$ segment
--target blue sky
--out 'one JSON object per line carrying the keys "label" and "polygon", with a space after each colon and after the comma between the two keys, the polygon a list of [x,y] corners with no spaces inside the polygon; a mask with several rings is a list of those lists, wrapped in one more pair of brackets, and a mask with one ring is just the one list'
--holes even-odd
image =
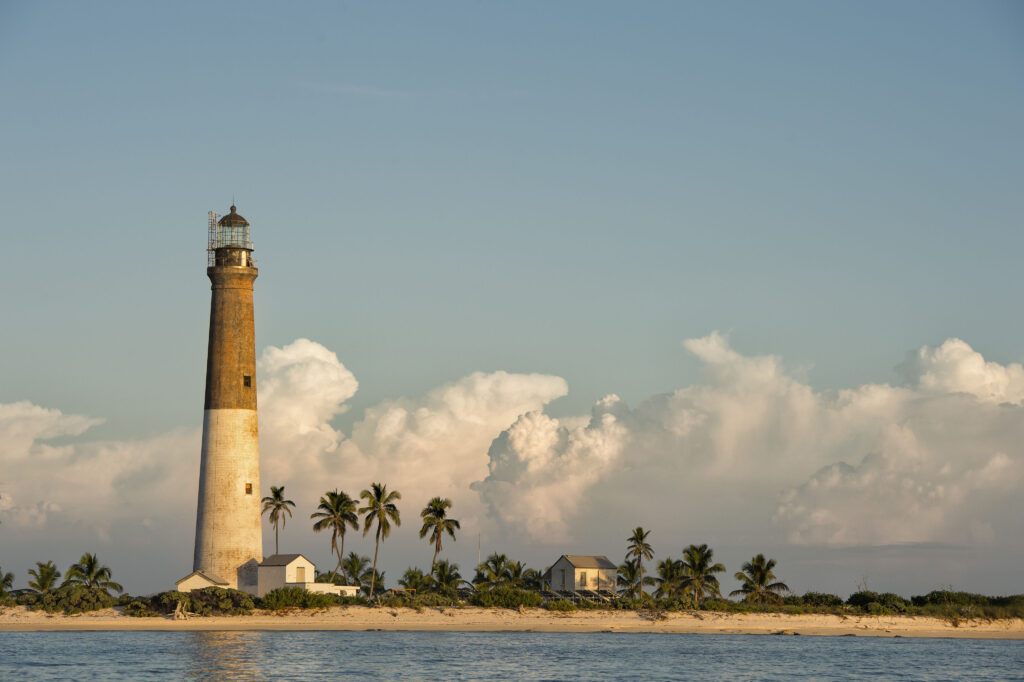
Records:
{"label": "blue sky", "polygon": [[894,368],[908,352],[958,336],[989,360],[1006,366],[1024,359],[1024,318],[1019,314],[1020,188],[1024,179],[1024,9],[1015,2],[777,2],[255,3],[7,2],[0,5],[0,219],[0,307],[5,352],[0,353],[0,403],[21,401],[105,420],[88,431],[91,439],[137,439],[200,424],[209,300],[204,254],[206,210],[225,212],[232,199],[251,222],[261,274],[256,284],[257,350],[306,337],[332,350],[359,381],[359,390],[332,423],[346,433],[373,404],[422,394],[476,371],[551,374],[568,381],[568,394],[544,402],[554,417],[582,415],[609,392],[633,404],[702,380],[705,365],[681,344],[719,329],[744,356],[778,355],[788,371],[818,391],[901,381]]}

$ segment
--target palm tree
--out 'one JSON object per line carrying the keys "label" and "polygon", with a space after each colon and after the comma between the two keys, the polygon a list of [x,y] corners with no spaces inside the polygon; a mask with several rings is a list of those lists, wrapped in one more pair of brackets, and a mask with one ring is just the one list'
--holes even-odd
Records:
{"label": "palm tree", "polygon": [[58,580],[61,576],[60,572],[51,560],[46,562],[36,562],[36,569],[28,569],[28,573],[35,579],[28,582],[28,587],[38,594],[43,594],[48,592],[56,586]]}
{"label": "palm tree", "polygon": [[430,541],[434,547],[434,553],[431,564],[436,563],[438,555],[442,548],[442,538],[446,532],[455,542],[456,538],[455,531],[460,529],[459,521],[448,517],[447,512],[452,506],[452,502],[449,498],[433,497],[420,514],[424,524],[419,532],[419,537],[424,538],[430,532]]}
{"label": "palm tree", "polygon": [[[370,597],[386,591],[385,579],[386,571],[375,571],[370,578],[370,584],[366,585],[365,579],[362,590]],[[370,574],[370,570],[368,569],[366,574]]]}
{"label": "palm tree", "polygon": [[[359,526],[356,510],[356,502],[345,493],[336,490],[328,492],[320,498],[317,512],[312,513],[310,519],[319,519],[312,525],[315,533],[329,528],[331,532],[331,551],[337,555],[338,561],[332,575],[333,580],[342,564],[345,534],[348,525],[357,531]],[[340,536],[341,541],[340,548],[337,541]]]}
{"label": "palm tree", "polygon": [[777,578],[772,571],[776,564],[775,559],[766,559],[763,554],[758,554],[749,562],[743,564],[741,572],[737,572],[734,577],[741,582],[740,589],[731,592],[729,596],[744,595],[744,601],[752,603],[781,602],[780,593],[789,591],[788,586],[781,582],[774,582]]}
{"label": "palm tree", "polygon": [[295,502],[284,498],[284,486],[277,487],[271,486],[271,495],[262,498],[262,513],[265,514],[269,511],[269,519],[275,530],[275,554],[279,554],[278,537],[278,528],[279,524],[283,526],[286,521],[286,515],[290,517],[292,514],[290,507],[295,507]]}
{"label": "palm tree", "polygon": [[643,584],[654,584],[654,579],[650,578],[644,578],[642,574],[642,568],[639,561],[636,560],[632,561],[627,561],[618,567],[617,583],[619,594],[625,597],[638,598],[643,595]]}
{"label": "palm tree", "polygon": [[[482,563],[477,566],[476,573],[473,582],[477,589],[491,589],[502,587],[512,586],[516,577],[515,565],[519,562],[512,562],[506,555],[495,552]],[[522,567],[519,563],[518,573],[521,578]]]}
{"label": "palm tree", "polygon": [[98,589],[104,591],[113,590],[119,593],[123,591],[123,586],[111,580],[111,572],[109,568],[100,564],[96,554],[84,553],[78,563],[71,565],[66,573],[64,585],[82,585],[92,589]]}
{"label": "palm tree", "polygon": [[671,598],[677,596],[679,592],[683,589],[684,578],[683,571],[683,562],[679,560],[670,558],[666,558],[658,563],[656,567],[658,577],[654,579],[656,586],[654,596],[658,598]]}
{"label": "palm tree", "polygon": [[351,552],[342,563],[342,571],[348,584],[358,586],[362,588],[365,582],[370,580],[369,558],[358,555],[354,552]]}
{"label": "palm tree", "polygon": [[458,565],[447,560],[443,560],[435,563],[433,567],[433,571],[431,576],[433,588],[439,591],[446,592],[453,592],[466,582],[462,577],[458,569]]}
{"label": "palm tree", "polygon": [[627,538],[628,544],[627,551],[625,557],[627,561],[632,558],[638,564],[641,588],[642,593],[642,585],[649,583],[643,579],[644,568],[642,563],[644,559],[649,560],[653,558],[654,554],[653,547],[646,541],[651,531],[645,531],[639,526],[633,530],[631,537]]}
{"label": "palm tree", "polygon": [[10,572],[4,573],[0,568],[0,597],[5,596],[7,591],[13,587],[14,574]]}
{"label": "palm tree", "polygon": [[423,573],[422,570],[416,567],[409,567],[398,581],[398,584],[403,588],[420,592],[426,591],[431,585],[431,577]]}
{"label": "palm tree", "polygon": [[507,582],[510,587],[520,588],[525,580],[525,571],[528,570],[520,561],[510,561],[507,567],[506,574]]}
{"label": "palm tree", "polygon": [[392,521],[396,526],[400,526],[400,513],[395,501],[401,500],[401,494],[397,491],[388,492],[385,484],[379,483],[373,483],[370,489],[364,490],[360,493],[360,497],[366,502],[366,506],[359,509],[359,514],[365,514],[363,534],[364,538],[372,525],[376,520],[376,540],[371,581],[370,596],[373,596],[377,574],[376,570],[381,539],[389,537]]}
{"label": "palm tree", "polygon": [[684,590],[692,594],[698,607],[705,597],[720,596],[720,584],[714,574],[726,571],[724,564],[718,563],[712,564],[713,558],[713,550],[709,548],[707,544],[697,545],[692,544],[683,550],[683,558],[681,565],[684,578]]}
{"label": "palm tree", "polygon": [[524,589],[538,591],[542,589],[541,581],[542,573],[537,569],[529,568],[522,571],[522,583],[521,585]]}

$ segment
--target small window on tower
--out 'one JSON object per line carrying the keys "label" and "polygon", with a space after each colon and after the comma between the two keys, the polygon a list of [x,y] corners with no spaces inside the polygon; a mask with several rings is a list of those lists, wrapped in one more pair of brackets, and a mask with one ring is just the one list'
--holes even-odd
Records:
{"label": "small window on tower", "polygon": [[244,375],[243,377],[243,381],[244,387],[251,387],[251,376],[249,375]]}
{"label": "small window on tower", "polygon": [[253,487],[251,483],[246,483],[245,486],[245,492],[247,495],[251,495]]}

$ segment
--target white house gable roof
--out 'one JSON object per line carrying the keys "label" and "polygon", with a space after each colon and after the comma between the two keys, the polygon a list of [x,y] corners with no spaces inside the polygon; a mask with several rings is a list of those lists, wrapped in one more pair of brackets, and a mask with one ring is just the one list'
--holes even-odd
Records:
{"label": "white house gable roof", "polygon": [[312,561],[300,554],[276,554],[265,558],[259,565],[262,566],[286,566],[291,564],[298,559],[301,558],[312,564]]}
{"label": "white house gable roof", "polygon": [[175,582],[176,586],[194,576],[199,576],[216,585],[228,585],[227,581],[221,579],[209,573],[200,570],[196,570],[179,580]]}
{"label": "white house gable roof", "polygon": [[618,567],[604,555],[562,555],[576,568],[616,569]]}

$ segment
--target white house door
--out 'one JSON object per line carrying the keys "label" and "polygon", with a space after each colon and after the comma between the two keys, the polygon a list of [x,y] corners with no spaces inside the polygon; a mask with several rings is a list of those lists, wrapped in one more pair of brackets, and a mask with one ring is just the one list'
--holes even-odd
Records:
{"label": "white house door", "polygon": [[296,569],[296,582],[302,583],[306,583],[306,566],[297,566]]}

